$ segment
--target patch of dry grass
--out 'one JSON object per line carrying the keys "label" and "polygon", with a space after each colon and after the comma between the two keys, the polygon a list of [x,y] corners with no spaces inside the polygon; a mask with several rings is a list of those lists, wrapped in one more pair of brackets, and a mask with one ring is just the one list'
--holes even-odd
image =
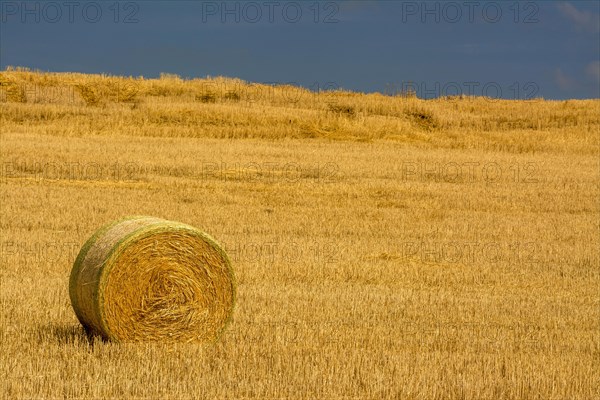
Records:
{"label": "patch of dry grass", "polygon": [[412,96],[387,96],[380,94],[361,94],[338,90],[317,93],[287,85],[268,85],[248,83],[238,79],[218,78],[184,80],[174,75],[164,74],[158,79],[151,79],[68,73],[41,73],[17,69],[2,71],[0,78],[0,107],[3,125],[7,131],[21,133],[38,133],[61,136],[118,135],[164,137],[249,138],[279,139],[292,138],[321,138],[364,141],[389,139],[424,148],[455,148],[507,151],[517,153],[540,151],[564,152],[566,145],[576,152],[598,153],[597,133],[600,128],[600,100],[545,101],[540,99],[517,101],[464,96],[425,100]]}

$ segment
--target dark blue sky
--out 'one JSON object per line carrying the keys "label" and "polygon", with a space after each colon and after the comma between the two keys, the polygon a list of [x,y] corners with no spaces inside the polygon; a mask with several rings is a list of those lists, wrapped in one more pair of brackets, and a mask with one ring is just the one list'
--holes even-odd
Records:
{"label": "dark blue sky", "polygon": [[290,1],[224,2],[218,1],[70,1],[1,1],[0,11],[0,67],[22,66],[49,71],[72,71],[155,77],[162,72],[175,73],[184,77],[229,76],[255,82],[294,83],[315,88],[335,86],[358,91],[398,92],[411,85],[422,98],[459,92],[508,98],[546,97],[559,99],[600,97],[600,1],[543,2],[539,1],[462,1],[451,2],[377,1],[298,2]]}

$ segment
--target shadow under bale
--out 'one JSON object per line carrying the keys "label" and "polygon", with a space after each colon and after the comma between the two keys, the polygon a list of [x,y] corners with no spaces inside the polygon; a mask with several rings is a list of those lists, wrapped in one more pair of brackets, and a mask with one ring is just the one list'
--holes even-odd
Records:
{"label": "shadow under bale", "polygon": [[95,336],[88,332],[80,325],[69,325],[54,323],[48,323],[43,325],[38,325],[36,332],[38,341],[39,343],[48,342],[54,342],[60,344],[67,344],[71,345],[83,343],[89,345],[93,345],[96,340],[103,340],[99,337]]}

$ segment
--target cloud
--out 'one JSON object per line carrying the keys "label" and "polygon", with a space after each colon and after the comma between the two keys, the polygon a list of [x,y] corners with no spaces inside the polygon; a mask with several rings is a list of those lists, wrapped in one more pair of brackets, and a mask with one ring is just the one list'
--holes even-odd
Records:
{"label": "cloud", "polygon": [[575,6],[568,2],[561,2],[557,4],[557,6],[560,12],[574,24],[579,31],[591,33],[600,33],[600,15],[587,11],[580,11]]}
{"label": "cloud", "polygon": [[590,63],[585,67],[585,71],[586,75],[596,82],[600,84],[600,61],[595,61]]}
{"label": "cloud", "polygon": [[576,89],[577,85],[576,81],[567,75],[559,68],[554,70],[554,81],[561,90],[568,91]]}
{"label": "cloud", "polygon": [[559,89],[565,92],[571,92],[577,90],[585,89],[594,87],[599,88],[598,84],[600,83],[600,61],[594,61],[589,63],[579,70],[575,77],[566,73],[560,68],[553,69],[553,81]]}

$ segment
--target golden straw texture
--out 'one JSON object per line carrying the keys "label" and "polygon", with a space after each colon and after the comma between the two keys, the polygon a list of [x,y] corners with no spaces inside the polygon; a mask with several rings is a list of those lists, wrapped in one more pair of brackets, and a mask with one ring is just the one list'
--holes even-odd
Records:
{"label": "golden straw texture", "polygon": [[188,225],[151,217],[131,217],[110,224],[98,230],[83,246],[73,266],[70,281],[70,291],[71,303],[80,322],[89,332],[113,341],[160,341],[211,342],[217,339],[231,318],[235,299],[235,279],[228,257],[215,241],[205,233]]}

